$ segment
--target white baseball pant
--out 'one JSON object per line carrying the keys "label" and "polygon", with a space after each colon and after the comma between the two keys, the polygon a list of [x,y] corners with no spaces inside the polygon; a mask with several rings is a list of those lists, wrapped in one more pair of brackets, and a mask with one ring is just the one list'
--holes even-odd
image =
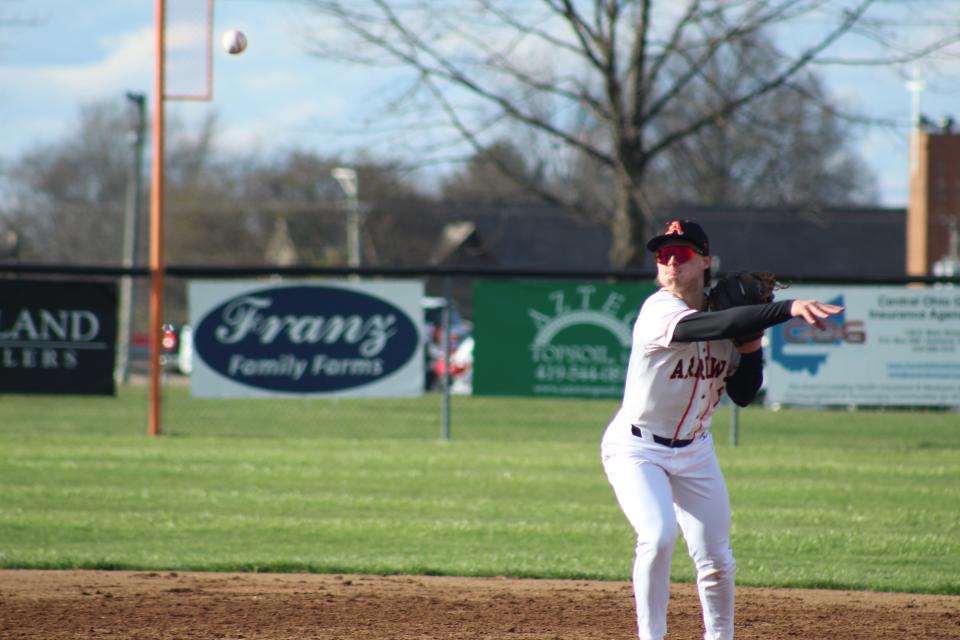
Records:
{"label": "white baseball pant", "polygon": [[667,608],[670,588],[670,566],[679,524],[687,544],[689,554],[695,563],[699,596],[702,606],[706,640],[731,640],[733,635],[735,562],[729,545],[730,505],[728,493],[709,432],[684,448],[670,448],[620,431],[604,439],[602,450],[603,465],[621,508],[638,535],[632,576],[636,603],[639,640],[662,640],[666,633]]}

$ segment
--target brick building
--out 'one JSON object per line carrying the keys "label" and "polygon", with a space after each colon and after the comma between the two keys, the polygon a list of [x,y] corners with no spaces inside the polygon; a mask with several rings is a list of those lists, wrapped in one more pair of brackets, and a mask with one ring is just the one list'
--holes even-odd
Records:
{"label": "brick building", "polygon": [[906,228],[906,269],[908,275],[925,275],[940,271],[949,270],[942,275],[954,274],[958,259],[958,236],[960,232],[960,137],[949,127],[933,131],[919,126],[913,133],[910,169],[910,195]]}

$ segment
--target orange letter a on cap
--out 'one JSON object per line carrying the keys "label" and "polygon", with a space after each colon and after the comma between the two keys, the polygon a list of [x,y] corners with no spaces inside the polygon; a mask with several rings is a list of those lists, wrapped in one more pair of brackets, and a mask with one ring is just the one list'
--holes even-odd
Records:
{"label": "orange letter a on cap", "polygon": [[676,220],[671,222],[666,231],[665,235],[670,235],[674,234],[683,235],[683,230],[679,221]]}

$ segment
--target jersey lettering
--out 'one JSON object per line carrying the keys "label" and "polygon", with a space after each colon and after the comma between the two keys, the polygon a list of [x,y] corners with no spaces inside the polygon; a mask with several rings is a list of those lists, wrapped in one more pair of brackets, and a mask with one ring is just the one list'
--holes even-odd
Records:
{"label": "jersey lettering", "polygon": [[676,363],[676,365],[674,370],[670,377],[671,379],[684,378],[684,366],[682,361]]}
{"label": "jersey lettering", "polygon": [[719,360],[716,358],[710,357],[706,359],[694,356],[690,358],[688,362],[678,361],[670,377],[672,379],[684,379],[695,378],[701,380],[705,380],[722,377],[726,369],[728,363],[724,360]]}
{"label": "jersey lettering", "polygon": [[[642,306],[633,330],[634,345],[630,356],[623,403],[621,410],[629,423],[648,429],[661,436],[687,439],[709,428],[712,415],[724,391],[726,379],[740,360],[731,340],[706,340],[687,343],[673,342],[671,336],[680,319],[696,311],[665,289],[661,289],[649,297]],[[658,402],[648,402],[650,396],[655,397]]]}

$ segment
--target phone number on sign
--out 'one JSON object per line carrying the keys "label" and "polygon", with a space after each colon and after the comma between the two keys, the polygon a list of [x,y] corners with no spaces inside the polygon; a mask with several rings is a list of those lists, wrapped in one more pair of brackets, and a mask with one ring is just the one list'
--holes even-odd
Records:
{"label": "phone number on sign", "polygon": [[595,366],[587,366],[541,365],[536,368],[535,375],[537,381],[546,382],[591,382],[604,383],[623,382],[626,370],[622,367],[613,365]]}

